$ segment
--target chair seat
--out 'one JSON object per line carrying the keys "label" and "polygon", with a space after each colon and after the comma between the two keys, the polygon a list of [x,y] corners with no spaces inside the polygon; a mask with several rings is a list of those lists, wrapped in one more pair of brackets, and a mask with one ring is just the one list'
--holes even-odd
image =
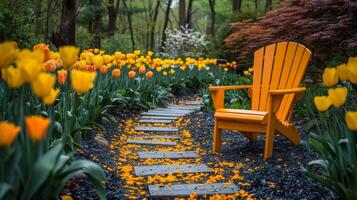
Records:
{"label": "chair seat", "polygon": [[247,110],[237,109],[233,109],[219,108],[221,109],[217,109],[214,116],[217,119],[223,119],[236,121],[247,122],[260,123],[265,124],[268,113],[268,112],[261,111]]}

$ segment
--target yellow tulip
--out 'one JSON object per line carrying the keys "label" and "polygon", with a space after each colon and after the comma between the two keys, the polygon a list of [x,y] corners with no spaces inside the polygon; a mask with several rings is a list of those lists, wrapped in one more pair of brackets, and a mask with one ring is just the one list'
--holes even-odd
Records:
{"label": "yellow tulip", "polygon": [[0,146],[8,146],[12,144],[16,137],[19,133],[21,129],[19,126],[17,126],[14,124],[4,121],[0,121]]}
{"label": "yellow tulip", "polygon": [[355,58],[349,58],[349,60],[347,64],[348,76],[348,80],[354,84],[357,84],[357,57],[353,57]]}
{"label": "yellow tulip", "polygon": [[9,87],[12,88],[18,88],[22,86],[24,82],[23,75],[22,77],[22,72],[19,68],[15,68],[12,66],[6,69],[6,81]]}
{"label": "yellow tulip", "polygon": [[0,44],[0,68],[4,68],[8,67],[8,65],[12,63],[16,57],[17,51],[17,44],[14,42],[7,41]]}
{"label": "yellow tulip", "polygon": [[63,67],[66,68],[72,67],[72,66],[78,59],[79,48],[78,48],[74,46],[63,46],[59,48],[60,59],[61,58],[63,62]]}
{"label": "yellow tulip", "polygon": [[78,93],[83,93],[87,92],[91,89],[93,88],[93,81],[94,81],[96,76],[96,72],[91,72],[74,70],[71,72],[71,76],[72,88]]}
{"label": "yellow tulip", "polygon": [[318,96],[314,97],[314,102],[316,106],[319,111],[323,112],[327,110],[328,110],[331,105],[332,104],[330,99],[328,98],[330,97],[322,96]]}
{"label": "yellow tulip", "polygon": [[43,98],[49,95],[55,83],[56,79],[54,75],[47,73],[43,73],[40,73],[37,78],[32,84],[32,88],[35,95],[40,98]]}
{"label": "yellow tulip", "polygon": [[31,140],[35,142],[38,141],[42,140],[46,135],[48,128],[50,124],[50,119],[48,118],[44,118],[40,116],[28,116],[30,117],[25,117],[26,131]]}
{"label": "yellow tulip", "polygon": [[335,68],[325,68],[323,75],[323,81],[324,85],[328,86],[329,87],[335,86],[338,82],[338,76],[337,69]]}
{"label": "yellow tulip", "polygon": [[148,51],[147,54],[149,57],[153,56],[154,53],[152,51]]}
{"label": "yellow tulip", "polygon": [[164,76],[167,76],[168,74],[165,70],[163,73]]}
{"label": "yellow tulip", "polygon": [[141,53],[141,51],[139,50],[135,50],[134,53],[136,56],[140,55]]}
{"label": "yellow tulip", "polygon": [[347,95],[347,89],[346,87],[342,87],[342,88],[329,89],[328,92],[329,99],[330,99],[332,104],[336,107],[340,107],[341,106],[345,103]]}
{"label": "yellow tulip", "polygon": [[171,74],[174,74],[175,72],[174,68],[173,70],[172,68],[170,71]]}
{"label": "yellow tulip", "polygon": [[346,111],[345,117],[346,123],[348,128],[355,131],[357,130],[357,112],[348,111],[347,113]]}
{"label": "yellow tulip", "polygon": [[23,76],[25,82],[30,83],[34,81],[37,77],[43,68],[44,56],[43,52],[40,50],[36,50],[32,52],[26,49],[21,51],[18,55],[16,63],[18,68],[21,69]]}
{"label": "yellow tulip", "polygon": [[250,72],[253,72],[253,68],[248,68],[249,73]]}
{"label": "yellow tulip", "polygon": [[248,70],[245,70],[244,73],[245,76],[248,76],[250,74]]}
{"label": "yellow tulip", "polygon": [[337,66],[337,69],[338,75],[341,81],[342,80],[348,80],[348,69],[346,65],[344,64],[340,64],[342,65]]}
{"label": "yellow tulip", "polygon": [[2,80],[6,81],[6,73],[7,69],[6,71],[7,68],[1,68],[1,76]]}
{"label": "yellow tulip", "polygon": [[104,63],[103,60],[102,56],[99,56],[97,55],[92,58],[92,63],[98,68],[100,68],[103,64]]}
{"label": "yellow tulip", "polygon": [[43,103],[47,105],[50,105],[54,103],[59,93],[59,89],[51,89],[51,90],[50,94],[42,99]]}

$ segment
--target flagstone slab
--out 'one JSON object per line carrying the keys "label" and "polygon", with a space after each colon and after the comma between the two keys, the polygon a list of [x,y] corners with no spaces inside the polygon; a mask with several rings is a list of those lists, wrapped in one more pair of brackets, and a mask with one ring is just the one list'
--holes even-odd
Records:
{"label": "flagstone slab", "polygon": [[195,106],[181,105],[170,105],[166,108],[184,109],[185,111],[185,109],[188,110],[186,109],[191,110],[198,110],[203,106]]}
{"label": "flagstone slab", "polygon": [[174,159],[191,158],[198,158],[199,156],[196,152],[192,151],[179,151],[175,152],[138,152],[138,154],[139,158],[144,159],[150,158],[157,159],[167,158]]}
{"label": "flagstone slab", "polygon": [[165,174],[184,173],[182,174],[189,173],[205,173],[212,172],[212,171],[207,165],[203,164],[198,165],[192,164],[183,164],[181,165],[161,165],[141,166],[134,166],[134,169],[136,176],[144,176],[157,175],[161,174],[161,175]]}
{"label": "flagstone slab", "polygon": [[141,119],[154,119],[169,120],[176,120],[177,118],[178,117],[168,116],[141,116]]}
{"label": "flagstone slab", "polygon": [[173,136],[161,135],[152,135],[148,136],[134,135],[134,137],[141,138],[150,139],[154,138],[161,139],[178,139],[181,137],[177,136]]}
{"label": "flagstone slab", "polygon": [[163,185],[165,186],[150,185],[148,186],[149,192],[151,197],[181,197],[188,196],[193,192],[197,194],[198,195],[203,195],[224,194],[234,194],[238,192],[240,190],[238,186],[234,184],[229,185],[225,183],[215,183],[211,184],[185,184]]}
{"label": "flagstone slab", "polygon": [[170,146],[174,146],[178,144],[175,142],[158,141],[150,140],[142,140],[128,139],[127,142],[127,144],[131,144],[148,145],[153,145]]}
{"label": "flagstone slab", "polygon": [[163,123],[168,124],[172,122],[172,120],[155,119],[142,119],[137,122],[142,123]]}
{"label": "flagstone slab", "polygon": [[148,116],[165,116],[176,117],[180,117],[184,115],[180,113],[175,113],[159,112],[144,112],[140,114],[143,114],[141,115]]}
{"label": "flagstone slab", "polygon": [[153,111],[166,112],[181,113],[185,113],[187,114],[192,112],[195,110],[185,110],[181,109],[169,108],[159,108],[155,110],[151,110]]}
{"label": "flagstone slab", "polygon": [[174,127],[164,127],[148,126],[137,126],[136,128],[135,126],[135,131],[153,132],[178,132],[178,128]]}
{"label": "flagstone slab", "polygon": [[203,105],[203,102],[201,101],[187,101],[183,103],[186,105]]}

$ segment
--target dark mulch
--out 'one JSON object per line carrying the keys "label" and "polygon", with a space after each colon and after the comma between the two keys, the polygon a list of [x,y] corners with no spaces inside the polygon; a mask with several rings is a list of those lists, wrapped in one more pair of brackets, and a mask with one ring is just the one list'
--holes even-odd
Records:
{"label": "dark mulch", "polygon": [[[302,166],[307,164],[310,161],[318,158],[311,148],[303,144],[296,146],[289,142],[285,137],[279,136],[275,137],[273,154],[272,158],[266,161],[263,159],[264,143],[264,136],[259,136],[258,141],[254,142],[249,141],[245,137],[238,133],[230,131],[224,131],[222,138],[223,145],[221,154],[218,155],[210,153],[212,148],[213,121],[213,111],[197,112],[196,114],[190,116],[191,122],[190,129],[195,142],[208,152],[203,160],[207,162],[222,162],[222,161],[243,163],[244,166],[241,171],[241,175],[244,177],[244,181],[251,183],[251,186],[243,186],[243,189],[249,193],[253,193],[256,198],[287,199],[336,199],[335,195],[331,192],[323,187],[318,183],[308,180],[301,170]],[[303,141],[307,138],[307,133],[299,127]]]}
{"label": "dark mulch", "polygon": [[[203,157],[203,162],[228,162],[243,163],[244,167],[239,171],[244,178],[244,182],[250,183],[250,186],[242,186],[242,188],[249,193],[253,193],[254,197],[264,199],[268,198],[275,199],[336,199],[334,194],[317,183],[309,180],[301,171],[301,167],[310,161],[316,159],[317,155],[307,146],[303,144],[296,146],[292,145],[286,138],[279,136],[275,137],[274,146],[273,157],[267,161],[263,161],[264,137],[260,136],[257,142],[250,142],[240,134],[227,131],[224,132],[223,139],[222,153],[218,156],[211,153],[212,143],[213,121],[213,111],[202,111],[187,117],[192,121],[189,126],[194,142],[200,145],[202,149],[207,150],[207,154]],[[125,199],[121,181],[116,168],[115,170],[115,156],[120,154],[117,152],[110,152],[97,146],[94,142],[93,139],[97,131],[93,130],[88,136],[83,139],[81,149],[78,153],[77,158],[83,158],[93,160],[96,162],[113,168],[113,171],[106,170],[107,179],[106,190],[108,199]],[[63,194],[69,194],[76,199],[97,199],[94,189],[84,176],[78,176],[70,181],[67,187],[64,189]],[[112,124],[107,122],[102,124],[105,126],[104,137],[110,141],[114,134],[119,135],[123,132],[119,130],[117,124]],[[116,113],[116,117],[119,123],[124,123],[126,118],[127,119],[139,114],[139,110],[129,110]],[[301,129],[303,141],[308,135]]]}

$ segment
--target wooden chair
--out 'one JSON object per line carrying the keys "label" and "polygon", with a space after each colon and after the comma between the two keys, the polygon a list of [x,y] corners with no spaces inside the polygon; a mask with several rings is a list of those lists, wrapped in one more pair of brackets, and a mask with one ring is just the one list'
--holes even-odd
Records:
{"label": "wooden chair", "polygon": [[[272,156],[274,134],[280,134],[288,138],[292,143],[296,145],[300,143],[300,136],[294,125],[290,121],[290,119],[294,103],[305,89],[299,86],[311,57],[311,51],[304,46],[293,42],[281,42],[261,48],[254,53],[253,80],[253,85],[223,86],[215,86],[209,87],[215,108],[215,120],[213,142],[213,152],[219,152],[221,148],[221,139],[222,129],[238,130],[250,140],[255,140],[258,134],[266,133],[264,160]],[[231,109],[224,108],[224,91],[232,89],[246,89],[250,90],[252,99],[251,110]]]}

